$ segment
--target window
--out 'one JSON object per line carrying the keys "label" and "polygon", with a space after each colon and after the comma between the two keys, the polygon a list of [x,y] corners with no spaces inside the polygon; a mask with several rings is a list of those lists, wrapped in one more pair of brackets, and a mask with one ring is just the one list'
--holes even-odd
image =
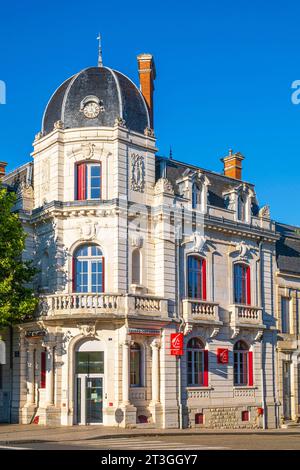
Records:
{"label": "window", "polygon": [[242,194],[238,196],[238,212],[237,216],[239,221],[245,221],[246,219],[246,196]]}
{"label": "window", "polygon": [[193,338],[188,341],[187,347],[187,386],[208,386],[208,351],[204,349],[203,345],[199,338]]}
{"label": "window", "polygon": [[101,199],[101,165],[98,163],[81,163],[77,165],[76,184],[76,200],[97,199]]}
{"label": "window", "polygon": [[250,417],[249,416],[249,411],[242,411],[242,416],[241,414],[242,421],[249,421]]}
{"label": "window", "polygon": [[141,283],[141,256],[140,251],[139,249],[135,249],[132,254],[132,284],[135,284],[140,285]]}
{"label": "window", "polygon": [[201,201],[202,191],[196,183],[193,183],[192,188],[192,209],[200,209],[201,207]]}
{"label": "window", "polygon": [[203,413],[196,413],[195,416],[195,423],[196,425],[200,425],[204,424],[204,417]]}
{"label": "window", "polygon": [[133,387],[138,387],[142,386],[141,375],[141,348],[139,344],[135,343],[130,347],[130,386]]}
{"label": "window", "polygon": [[251,305],[251,282],[250,267],[246,265],[240,264],[234,264],[234,302],[238,304],[242,304]]}
{"label": "window", "polygon": [[104,351],[76,351],[76,374],[104,374]]}
{"label": "window", "polygon": [[188,297],[202,300],[206,300],[206,260],[195,256],[188,256]]}
{"label": "window", "polygon": [[73,264],[73,291],[80,293],[97,293],[104,292],[104,258],[101,249],[95,245],[82,245],[75,253]]}
{"label": "window", "polygon": [[253,386],[253,360],[252,351],[249,351],[247,345],[242,341],[238,341],[234,347],[234,386]]}
{"label": "window", "polygon": [[290,334],[290,299],[285,297],[281,297],[281,329],[282,333]]}
{"label": "window", "polygon": [[2,390],[3,386],[3,366],[4,365],[0,364],[0,390]]}
{"label": "window", "polygon": [[41,358],[40,375],[40,388],[42,388],[42,389],[46,387],[46,351],[42,351],[41,354]]}

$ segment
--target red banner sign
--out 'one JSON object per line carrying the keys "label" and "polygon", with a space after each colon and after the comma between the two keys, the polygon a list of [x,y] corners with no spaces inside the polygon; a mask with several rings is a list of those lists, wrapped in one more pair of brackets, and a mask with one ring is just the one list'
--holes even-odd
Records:
{"label": "red banner sign", "polygon": [[174,333],[170,335],[171,347],[170,349],[171,351],[171,355],[183,355],[183,333]]}
{"label": "red banner sign", "polygon": [[218,348],[217,351],[217,362],[220,364],[228,364],[228,358],[229,354],[228,353],[228,349]]}

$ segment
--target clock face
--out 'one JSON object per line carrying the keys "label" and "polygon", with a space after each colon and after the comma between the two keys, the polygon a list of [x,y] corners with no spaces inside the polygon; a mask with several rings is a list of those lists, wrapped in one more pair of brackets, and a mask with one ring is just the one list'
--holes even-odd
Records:
{"label": "clock face", "polygon": [[86,117],[90,119],[95,118],[99,115],[100,111],[100,105],[94,102],[88,102],[84,107],[83,112],[85,116]]}

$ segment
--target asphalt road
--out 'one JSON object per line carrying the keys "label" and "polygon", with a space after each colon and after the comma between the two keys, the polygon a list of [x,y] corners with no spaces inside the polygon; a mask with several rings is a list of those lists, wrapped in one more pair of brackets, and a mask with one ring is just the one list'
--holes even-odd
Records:
{"label": "asphalt road", "polygon": [[300,450],[300,434],[291,432],[279,433],[278,432],[273,434],[269,433],[251,434],[234,434],[214,435],[204,434],[196,436],[155,436],[146,438],[141,436],[141,438],[131,437],[73,441],[48,442],[42,443],[11,444],[6,446],[1,445],[0,450],[28,450],[116,450],[187,450],[282,450]]}

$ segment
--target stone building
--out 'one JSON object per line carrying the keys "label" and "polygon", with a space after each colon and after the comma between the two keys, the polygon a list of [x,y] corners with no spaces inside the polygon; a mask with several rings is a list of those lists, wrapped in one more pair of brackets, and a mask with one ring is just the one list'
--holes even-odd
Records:
{"label": "stone building", "polygon": [[300,328],[299,324],[300,306],[300,229],[296,227],[280,224],[276,224],[277,231],[280,235],[280,239],[277,243],[277,262],[278,268],[276,273],[276,277],[278,333],[277,345],[278,353],[278,383],[279,397],[281,404],[281,422],[285,424],[291,424],[299,421],[300,411],[300,345],[299,340]]}
{"label": "stone building", "polygon": [[[25,257],[33,260],[40,270],[33,287],[40,298],[40,306],[34,319],[16,327],[12,338],[2,331],[2,348],[6,349],[1,367],[0,398],[0,420],[13,422],[68,425],[103,423],[103,425],[171,428],[200,426],[217,428],[276,427],[279,422],[279,401],[277,395],[275,274],[276,270],[276,243],[279,237],[267,207],[259,208],[254,185],[242,178],[243,155],[231,151],[222,159],[224,167],[221,174],[158,155],[153,122],[153,92],[156,73],[152,55],[142,53],[138,58],[140,89],[126,76],[101,64],[81,71],[65,81],[53,94],[45,109],[41,130],[34,140],[33,161],[3,177],[3,183],[19,192],[17,209],[28,235]],[[178,355],[176,340],[183,340],[182,355]]]}

